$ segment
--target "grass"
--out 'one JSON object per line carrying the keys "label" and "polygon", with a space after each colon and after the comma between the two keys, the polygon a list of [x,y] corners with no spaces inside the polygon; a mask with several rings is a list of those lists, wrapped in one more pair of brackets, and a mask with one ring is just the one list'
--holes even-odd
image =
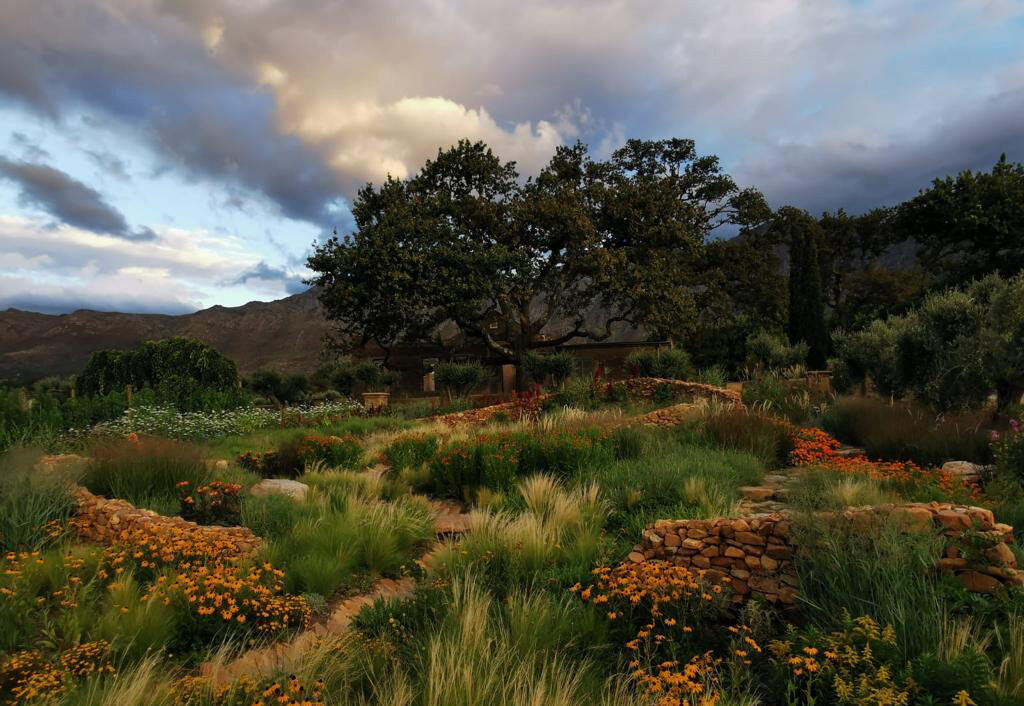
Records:
{"label": "grass", "polygon": [[848,507],[893,503],[899,500],[898,496],[885,488],[882,482],[866,476],[813,467],[801,472],[789,489],[788,503],[799,511],[817,511],[836,510]]}
{"label": "grass", "polygon": [[341,436],[350,435],[362,438],[381,432],[405,430],[413,425],[409,421],[392,417],[353,417],[332,425],[304,428],[277,428],[267,429],[245,435],[225,437],[207,442],[204,446],[204,453],[210,458],[217,458],[233,461],[245,451],[266,451],[278,448],[281,444],[305,433],[313,433],[329,436]]}
{"label": "grass", "polygon": [[321,495],[306,500],[315,507],[297,510],[283,503],[267,504],[247,510],[243,505],[243,518],[255,523],[265,532],[270,540],[262,552],[263,559],[284,570],[287,591],[291,593],[314,593],[326,597],[358,584],[368,575],[398,576],[433,535],[433,512],[421,498],[403,497],[392,503],[368,499],[353,492],[341,497]]}
{"label": "grass", "polygon": [[799,547],[795,563],[800,581],[800,599],[809,618],[824,629],[836,628],[841,615],[871,615],[883,625],[891,625],[895,629],[898,643],[907,659],[932,651],[940,640],[943,611],[943,602],[939,586],[932,573],[942,549],[942,538],[931,534],[902,534],[897,524],[880,521],[869,527],[854,527],[842,519],[829,523],[818,517],[804,516],[794,523],[794,536]]}
{"label": "grass", "polygon": [[137,506],[165,512],[169,508],[176,508],[169,513],[174,515],[178,506],[176,486],[180,482],[188,482],[194,488],[207,482],[211,474],[204,463],[199,447],[183,442],[157,438],[142,438],[137,441],[122,439],[107,440],[95,445],[82,478],[82,484],[92,492],[105,497],[123,499]]}
{"label": "grass", "polygon": [[792,428],[787,424],[761,410],[750,410],[740,407],[722,407],[713,405],[708,407],[706,412],[698,422],[697,432],[714,445],[746,452],[758,457],[764,464],[773,467],[785,465],[792,447],[791,434]]}
{"label": "grass", "polygon": [[991,463],[990,432],[985,428],[988,418],[984,412],[940,415],[919,404],[903,402],[893,402],[873,397],[844,397],[836,400],[825,412],[822,419],[823,428],[843,442],[863,448],[870,458],[888,460],[911,460],[923,467],[938,466],[948,460],[961,460],[984,464]]}
{"label": "grass", "polygon": [[759,484],[765,472],[765,464],[758,458],[748,452],[709,447],[705,444],[688,441],[678,435],[663,433],[648,433],[643,450],[638,457],[620,460],[606,466],[586,470],[580,476],[583,481],[598,484],[611,507],[608,528],[623,535],[632,543],[648,522],[658,519],[724,516],[731,514],[733,505],[739,498],[738,487]]}
{"label": "grass", "polygon": [[73,503],[70,493],[70,479],[60,476],[57,471],[45,472],[33,469],[41,454],[30,450],[12,449],[0,455],[0,552],[38,550],[53,541],[52,523],[63,524],[71,515]]}
{"label": "grass", "polygon": [[586,575],[603,550],[600,532],[606,516],[606,506],[596,486],[586,485],[569,489],[548,476],[535,476],[519,482],[518,493],[524,510],[474,510],[470,515],[468,533],[457,543],[450,542],[434,556],[431,569],[443,576],[460,576],[470,571],[476,572],[491,590],[501,593],[530,584],[540,574],[553,572],[571,576]]}

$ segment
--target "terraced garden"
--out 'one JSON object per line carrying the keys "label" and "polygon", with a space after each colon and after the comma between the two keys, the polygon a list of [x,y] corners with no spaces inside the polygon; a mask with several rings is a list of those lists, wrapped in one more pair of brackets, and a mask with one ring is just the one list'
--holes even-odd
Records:
{"label": "terraced garden", "polygon": [[143,433],[115,426],[90,437],[77,454],[50,455],[14,448],[3,457],[0,503],[0,703],[204,705],[269,704],[505,705],[948,704],[1024,704],[1024,575],[1015,568],[1023,557],[1012,524],[1021,515],[1013,452],[1024,440],[1016,425],[997,431],[994,466],[881,457],[842,443],[816,425],[859,402],[838,401],[800,426],[712,386],[636,379],[597,391],[589,410],[534,396],[496,407],[431,418],[363,417],[354,405],[278,415],[278,422],[208,434]]}

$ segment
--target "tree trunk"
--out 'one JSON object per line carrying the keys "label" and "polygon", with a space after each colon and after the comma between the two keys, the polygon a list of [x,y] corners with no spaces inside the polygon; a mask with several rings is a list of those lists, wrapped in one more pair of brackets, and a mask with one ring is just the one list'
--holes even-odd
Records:
{"label": "tree trunk", "polygon": [[996,384],[997,402],[997,412],[1004,412],[1011,404],[1021,404],[1024,397],[1024,384],[1017,382],[1001,382]]}

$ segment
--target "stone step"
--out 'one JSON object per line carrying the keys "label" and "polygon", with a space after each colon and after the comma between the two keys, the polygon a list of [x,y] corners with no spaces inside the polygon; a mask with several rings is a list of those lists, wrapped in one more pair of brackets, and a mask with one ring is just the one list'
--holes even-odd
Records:
{"label": "stone step", "polygon": [[754,501],[762,501],[771,499],[775,495],[777,488],[773,486],[743,486],[738,489],[743,498]]}

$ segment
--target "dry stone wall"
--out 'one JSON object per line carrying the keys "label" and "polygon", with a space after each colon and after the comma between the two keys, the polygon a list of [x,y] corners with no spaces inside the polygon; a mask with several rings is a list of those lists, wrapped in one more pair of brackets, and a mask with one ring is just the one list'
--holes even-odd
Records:
{"label": "dry stone wall", "polygon": [[212,534],[227,539],[240,555],[254,553],[261,545],[262,540],[247,527],[222,527],[204,526],[176,517],[167,517],[150,510],[137,508],[125,500],[104,498],[93,494],[83,487],[76,487],[73,491],[75,506],[74,529],[78,538],[85,542],[107,545],[117,542],[122,536],[137,529],[156,530],[165,528],[201,535],[208,540]]}
{"label": "dry stone wall", "polygon": [[[796,602],[798,582],[793,564],[795,544],[790,513],[771,513],[742,517],[683,520],[660,520],[645,528],[642,540],[627,557],[627,561],[665,560],[681,566],[705,571],[705,577],[716,582],[729,581],[736,599],[741,600],[754,593],[773,603],[792,604]],[[823,522],[848,522],[855,529],[865,529],[876,523],[895,523],[906,533],[939,531],[948,539],[945,556],[938,561],[938,570],[954,575],[969,591],[991,593],[1006,585],[1024,585],[1024,572],[1017,571],[1015,555],[1008,545],[1013,541],[1013,527],[996,523],[992,512],[984,508],[935,503],[907,503],[854,508],[835,513],[820,513],[815,516]]]}
{"label": "dry stone wall", "polygon": [[610,387],[624,387],[631,397],[638,399],[650,399],[662,390],[670,390],[672,399],[693,402],[699,400],[715,401],[730,404],[742,404],[742,398],[739,392],[702,383],[650,377],[637,377],[610,383]]}

